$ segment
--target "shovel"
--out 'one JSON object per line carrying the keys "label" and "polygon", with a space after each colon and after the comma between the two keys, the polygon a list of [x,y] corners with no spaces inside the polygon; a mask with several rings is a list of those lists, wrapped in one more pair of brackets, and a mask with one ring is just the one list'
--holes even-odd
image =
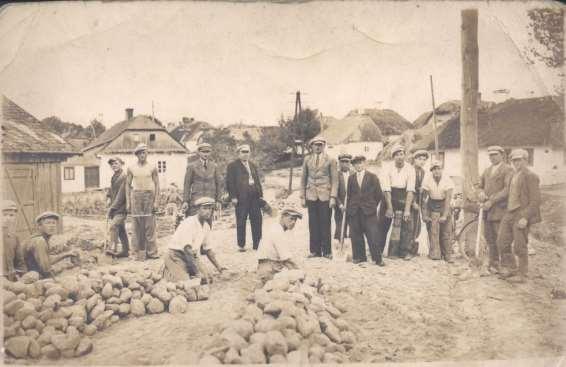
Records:
{"label": "shovel", "polygon": [[348,194],[346,190],[344,205],[343,208],[341,228],[340,235],[340,245],[341,245],[339,253],[342,255],[344,254],[344,242],[346,223],[347,218],[346,211],[346,210],[348,202]]}

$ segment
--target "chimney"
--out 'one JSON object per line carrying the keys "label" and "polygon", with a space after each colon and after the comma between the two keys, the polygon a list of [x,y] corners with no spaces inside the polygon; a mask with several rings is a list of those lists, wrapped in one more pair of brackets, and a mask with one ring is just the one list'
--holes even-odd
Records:
{"label": "chimney", "polygon": [[129,120],[133,118],[133,114],[134,110],[133,108],[127,108],[125,109],[126,115],[126,120]]}

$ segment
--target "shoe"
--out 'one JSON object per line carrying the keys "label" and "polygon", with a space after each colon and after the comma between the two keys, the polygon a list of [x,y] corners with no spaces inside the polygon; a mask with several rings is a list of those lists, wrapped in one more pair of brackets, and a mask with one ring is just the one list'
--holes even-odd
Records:
{"label": "shoe", "polygon": [[358,264],[362,262],[361,260],[355,259],[353,260],[352,261],[353,264]]}
{"label": "shoe", "polygon": [[384,265],[386,264],[382,261],[384,260],[378,260],[380,261],[376,261],[375,264],[376,265],[382,267],[386,266]]}
{"label": "shoe", "polygon": [[518,284],[523,284],[527,282],[527,278],[525,275],[517,274],[506,279],[508,282]]}
{"label": "shoe", "polygon": [[446,258],[445,261],[450,264],[453,264],[454,262],[455,261],[451,258]]}
{"label": "shoe", "polygon": [[515,270],[503,270],[499,272],[499,277],[502,279],[507,279],[517,275],[517,271]]}
{"label": "shoe", "polygon": [[311,253],[306,257],[308,258],[312,258],[321,257],[321,255]]}
{"label": "shoe", "polygon": [[488,268],[488,272],[491,274],[496,275],[500,273],[500,271],[498,267],[494,266],[489,266]]}
{"label": "shoe", "polygon": [[408,261],[409,261],[414,257],[410,254],[408,254],[404,256],[403,259],[403,260]]}
{"label": "shoe", "polygon": [[332,260],[333,257],[332,254],[327,254],[325,255],[322,256],[328,259],[331,260]]}
{"label": "shoe", "polygon": [[240,252],[246,252],[247,250],[243,247],[241,247],[237,250]]}
{"label": "shoe", "polygon": [[129,253],[127,252],[122,252],[124,253],[120,253],[115,256],[118,258],[127,258],[129,257]]}
{"label": "shoe", "polygon": [[150,255],[149,254],[145,257],[148,259],[159,259],[159,255],[154,254]]}

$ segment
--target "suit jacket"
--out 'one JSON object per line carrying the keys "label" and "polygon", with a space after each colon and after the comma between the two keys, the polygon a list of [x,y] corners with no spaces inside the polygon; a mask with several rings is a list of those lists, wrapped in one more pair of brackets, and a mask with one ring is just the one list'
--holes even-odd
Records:
{"label": "suit jacket", "polygon": [[124,170],[119,173],[114,173],[111,179],[111,184],[107,196],[111,200],[110,209],[114,209],[113,210],[115,214],[126,214],[126,197],[125,188],[127,176]]}
{"label": "suit jacket", "polygon": [[[540,205],[541,201],[539,183],[539,177],[529,169],[525,168],[524,170],[514,174],[519,175],[516,184],[518,186],[520,207],[518,208],[521,217],[527,219],[529,225],[541,222]],[[513,183],[511,179],[511,184]]]}
{"label": "suit jacket", "polygon": [[337,162],[326,154],[321,152],[319,159],[319,163],[316,167],[316,154],[311,154],[305,157],[302,168],[301,191],[301,198],[310,201],[328,201],[332,198],[336,198],[338,189],[338,175]]}
{"label": "suit jacket", "polygon": [[360,188],[357,178],[357,174],[353,173],[349,176],[347,189],[348,197],[348,202],[346,212],[348,216],[354,216],[360,209],[366,216],[373,215],[377,215],[377,207],[384,197],[378,177],[373,173],[366,171]]}
{"label": "suit jacket", "polygon": [[492,173],[495,167],[491,166],[484,170],[484,171],[480,178],[480,188],[483,189],[488,198],[493,204],[489,211],[487,213],[487,221],[500,221],[504,214],[507,207],[507,198],[509,191],[509,186],[513,171],[512,167],[502,161],[501,165],[493,175]]}
{"label": "suit jacket", "polygon": [[[344,178],[343,173],[344,172],[339,171],[338,174],[338,187],[337,192],[336,203],[339,207],[339,205],[343,205],[345,201],[346,192],[347,188],[347,179]],[[348,171],[348,175],[351,174],[351,171]]]}
{"label": "suit jacket", "polygon": [[[229,195],[229,199],[236,198],[240,201],[248,199],[250,195],[249,182],[249,175],[247,170],[241,160],[237,159],[229,164],[227,167],[226,184],[226,188]],[[251,161],[248,161],[253,179],[254,179],[255,187],[259,194],[259,198],[263,197],[262,187],[257,168]]]}
{"label": "suit jacket", "polygon": [[199,159],[196,161],[188,163],[184,180],[183,201],[192,204],[198,199],[204,197],[209,197],[220,202],[221,180],[220,175],[216,164],[208,159],[207,164],[207,168],[205,169],[201,160]]}

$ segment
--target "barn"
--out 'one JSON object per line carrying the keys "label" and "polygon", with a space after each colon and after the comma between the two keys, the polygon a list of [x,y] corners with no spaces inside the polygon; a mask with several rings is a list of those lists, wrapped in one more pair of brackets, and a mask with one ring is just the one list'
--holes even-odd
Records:
{"label": "barn", "polygon": [[5,96],[2,96],[1,122],[2,134],[2,198],[15,201],[19,208],[17,223],[17,233],[20,238],[24,238],[32,233],[35,227],[34,218],[43,211],[50,211],[61,212],[61,162],[72,156],[79,154],[73,146],[57,135],[42,127],[39,120]]}

